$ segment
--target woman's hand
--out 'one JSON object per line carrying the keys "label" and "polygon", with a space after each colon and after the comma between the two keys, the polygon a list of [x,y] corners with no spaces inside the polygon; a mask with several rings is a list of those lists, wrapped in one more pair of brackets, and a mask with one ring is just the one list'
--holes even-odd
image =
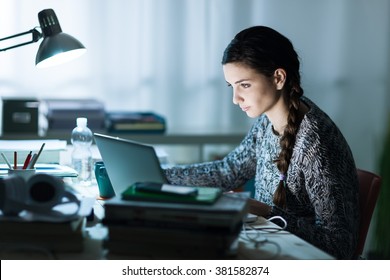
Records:
{"label": "woman's hand", "polygon": [[[271,211],[271,207],[267,204],[261,202],[257,200],[250,198],[249,199],[249,212],[258,216],[267,217],[269,216]],[[233,191],[228,191],[223,193],[227,194],[231,194],[236,193]]]}
{"label": "woman's hand", "polygon": [[251,198],[249,200],[249,212],[258,216],[267,217],[269,216],[271,211],[271,207],[270,206],[266,204]]}

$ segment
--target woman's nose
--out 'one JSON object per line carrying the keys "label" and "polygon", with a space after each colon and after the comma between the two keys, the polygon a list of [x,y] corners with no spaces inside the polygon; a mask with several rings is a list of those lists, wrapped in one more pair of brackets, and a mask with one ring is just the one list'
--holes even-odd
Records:
{"label": "woman's nose", "polygon": [[237,92],[238,91],[233,90],[233,104],[237,105],[240,103],[238,102],[242,100],[242,99]]}

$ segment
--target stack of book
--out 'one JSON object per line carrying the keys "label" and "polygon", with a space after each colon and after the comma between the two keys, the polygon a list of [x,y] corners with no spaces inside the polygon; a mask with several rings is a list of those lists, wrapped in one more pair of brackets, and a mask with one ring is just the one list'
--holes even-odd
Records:
{"label": "stack of book", "polygon": [[85,228],[86,218],[79,216],[77,218],[67,221],[57,222],[29,221],[31,220],[15,217],[9,217],[0,215],[0,248],[5,248],[11,251],[14,249],[27,251],[32,248],[38,249],[53,253],[58,253],[79,252],[83,250],[84,230]]}
{"label": "stack of book", "polygon": [[166,124],[165,119],[161,116],[157,114],[150,112],[108,112],[106,115],[106,124],[108,132],[115,133],[164,133],[166,129]]}
{"label": "stack of book", "polygon": [[104,103],[96,99],[41,99],[41,110],[46,118],[48,125],[48,131],[67,131],[71,130],[75,127],[77,117],[86,117],[88,120],[88,127],[94,131],[103,131],[105,128],[105,112],[106,114]]}
{"label": "stack of book", "polygon": [[[38,140],[0,140],[0,151],[10,162],[14,157],[14,152],[16,151],[18,156],[19,164],[23,164],[24,160],[31,151],[34,153],[39,151],[43,143],[45,143],[44,149],[42,151],[37,162],[40,163],[59,163],[61,159],[61,153],[67,150],[67,140],[52,139]],[[0,158],[0,162],[2,162],[4,158]]]}
{"label": "stack of book", "polygon": [[[227,194],[215,196],[215,201],[204,199],[189,201],[181,201],[178,196],[175,201],[171,199],[165,201],[160,195],[160,199],[152,199],[149,193],[143,201],[139,194],[132,197],[115,197],[105,203],[105,217],[102,222],[108,227],[108,237],[103,243],[108,252],[107,258],[117,258],[119,254],[136,258],[169,259],[219,259],[228,257],[232,252],[232,245],[241,231],[243,219],[248,210],[248,199]],[[200,197],[207,191],[212,188],[198,187]],[[131,190],[131,195],[135,192]]]}

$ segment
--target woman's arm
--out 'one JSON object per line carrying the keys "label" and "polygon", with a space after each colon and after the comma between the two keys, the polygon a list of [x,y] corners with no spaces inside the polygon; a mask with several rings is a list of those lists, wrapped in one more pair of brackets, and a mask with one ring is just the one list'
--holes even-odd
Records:
{"label": "woman's arm", "polygon": [[265,217],[269,217],[271,213],[272,207],[267,204],[261,202],[257,200],[251,198],[250,200],[249,198],[249,213],[256,214],[254,215]]}
{"label": "woman's arm", "polygon": [[221,187],[223,190],[228,191],[243,185],[247,181],[255,176],[256,168],[256,157],[255,148],[260,134],[259,129],[261,126],[260,119],[255,122],[251,129],[238,147],[237,147],[225,157],[221,160],[210,162],[187,165],[180,165],[165,169],[166,176],[171,184],[190,185],[212,186]]}

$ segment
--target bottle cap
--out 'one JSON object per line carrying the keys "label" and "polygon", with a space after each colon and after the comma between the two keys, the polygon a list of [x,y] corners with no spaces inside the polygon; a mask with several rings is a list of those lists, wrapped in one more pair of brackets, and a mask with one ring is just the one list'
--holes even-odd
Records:
{"label": "bottle cap", "polygon": [[77,126],[84,127],[88,126],[87,125],[87,118],[83,117],[80,117],[76,119]]}

